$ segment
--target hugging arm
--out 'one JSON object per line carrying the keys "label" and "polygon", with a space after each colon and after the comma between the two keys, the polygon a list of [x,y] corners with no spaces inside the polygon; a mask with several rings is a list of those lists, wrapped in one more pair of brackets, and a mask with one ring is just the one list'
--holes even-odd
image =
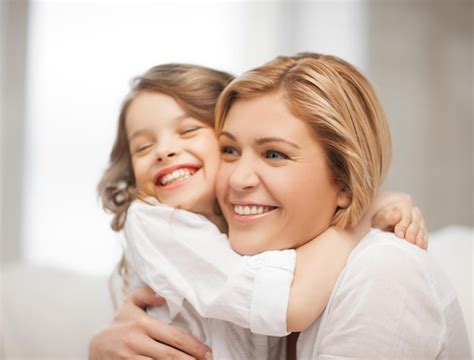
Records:
{"label": "hugging arm", "polygon": [[[282,336],[292,331],[301,331],[314,321],[324,309],[335,282],[353,248],[369,229],[373,214],[388,206],[401,210],[412,205],[394,195],[388,198],[384,196],[367,214],[358,227],[349,232],[331,228],[319,237],[317,241],[312,241],[296,250],[296,266],[294,250],[269,251],[253,256],[240,256],[230,248],[227,238],[208,222],[197,222],[197,215],[185,212],[181,213],[167,207],[135,203],[129,211],[125,232],[134,267],[144,282],[151,286],[156,292],[166,298],[172,317],[179,312],[183,299],[189,301],[201,316],[228,321],[262,335]],[[163,276],[167,277],[167,285],[163,286]],[[181,231],[189,228],[193,231]],[[271,292],[273,297],[266,296]]]}
{"label": "hugging arm", "polygon": [[394,232],[397,237],[405,239],[423,249],[427,249],[428,243],[428,236],[425,222],[419,208],[414,205],[410,196],[402,193],[386,192],[380,192],[375,199],[371,211],[374,214],[372,220],[372,227],[387,231]]}
{"label": "hugging arm", "polygon": [[89,345],[89,360],[112,360],[127,359],[146,360],[168,358],[187,360],[196,359],[209,360],[210,349],[187,333],[150,316],[145,311],[146,306],[160,306],[166,301],[162,298],[157,296],[151,288],[145,287],[135,291],[128,296],[117,312],[112,323],[93,336]]}
{"label": "hugging arm", "polygon": [[290,285],[293,277],[295,250],[272,251],[253,256],[240,256],[231,249],[227,237],[223,234],[211,223],[198,215],[159,205],[155,206],[137,202],[130,207],[124,230],[125,237],[127,241],[127,257],[129,264],[144,282],[166,299],[170,322],[181,311],[184,298],[188,301],[198,313],[202,317],[228,321],[257,333],[265,335],[282,336],[287,335],[286,316]]}
{"label": "hugging arm", "polygon": [[[296,250],[297,256],[296,266],[288,304],[287,319],[288,332],[303,331],[308,327],[320,316],[329,300],[333,288],[350,254],[359,241],[369,230],[371,226],[390,231],[400,231],[399,237],[404,238],[408,241],[416,243],[420,247],[426,249],[426,230],[424,222],[419,211],[413,204],[409,196],[397,193],[382,193],[377,196],[372,206],[356,227],[350,230],[342,230],[335,227],[331,227],[316,238],[300,247]],[[408,236],[413,234],[417,234],[413,239]]]}

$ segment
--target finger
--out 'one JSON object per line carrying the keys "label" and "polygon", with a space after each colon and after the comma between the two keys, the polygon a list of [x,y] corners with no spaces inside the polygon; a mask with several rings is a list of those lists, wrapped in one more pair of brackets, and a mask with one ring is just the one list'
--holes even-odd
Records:
{"label": "finger", "polygon": [[407,241],[412,242],[410,243],[416,244],[416,236],[418,232],[420,225],[421,214],[420,213],[418,209],[419,208],[414,207],[413,209],[412,207],[412,219],[406,231],[405,237]]}
{"label": "finger", "polygon": [[[190,360],[194,360],[194,357],[170,346],[159,342],[154,341],[151,339],[147,338],[146,343],[141,349],[146,352],[144,353],[152,358],[150,359],[169,359]],[[144,357],[144,359],[149,359],[148,357]]]}
{"label": "finger", "polygon": [[206,358],[206,354],[210,353],[210,349],[192,336],[184,331],[150,317],[143,318],[143,327],[149,336],[159,342],[170,346],[191,355],[196,358]]}
{"label": "finger", "polygon": [[429,238],[428,232],[425,226],[423,233],[423,237],[424,249],[427,250],[428,248],[429,241],[428,236]]}
{"label": "finger", "polygon": [[416,236],[416,244],[422,248],[426,250],[427,248],[427,239],[425,238],[426,232],[426,228],[425,223],[422,217],[420,219],[420,224],[418,232]]}
{"label": "finger", "polygon": [[374,216],[372,224],[374,228],[375,227],[383,230],[392,231],[395,225],[400,221],[401,215],[399,211],[395,209],[385,209],[380,211]]}
{"label": "finger", "polygon": [[422,249],[426,250],[426,243],[424,242],[422,232],[419,237],[418,234],[415,240],[415,245],[421,248]]}
{"label": "finger", "polygon": [[400,207],[399,210],[401,214],[401,218],[400,222],[395,225],[394,231],[396,236],[403,239],[405,236],[406,231],[409,225],[412,221],[412,212],[411,207],[407,208],[408,207]]}
{"label": "finger", "polygon": [[141,308],[144,309],[148,306],[159,306],[163,304],[166,300],[163,298],[155,294],[155,293],[150,287],[146,286],[135,291],[129,295],[129,297],[124,301],[128,301]]}

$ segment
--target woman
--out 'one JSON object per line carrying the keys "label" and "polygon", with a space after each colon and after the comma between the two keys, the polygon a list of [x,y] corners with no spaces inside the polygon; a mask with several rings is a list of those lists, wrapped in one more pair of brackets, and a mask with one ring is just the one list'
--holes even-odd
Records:
{"label": "woman", "polygon": [[[332,224],[345,228],[357,223],[373,199],[387,169],[389,153],[388,129],[383,114],[370,86],[362,76],[348,64],[338,59],[310,54],[305,54],[294,57],[278,59],[240,77],[226,89],[220,100],[217,113],[218,128],[225,161],[218,190],[220,202],[229,224],[229,232],[243,253],[254,250],[269,233],[286,248],[289,234],[297,231],[311,239]],[[438,281],[436,290],[426,278],[443,278],[429,265],[429,261],[408,245],[394,248],[393,239],[381,239],[383,252],[375,252],[382,260],[372,266],[367,266],[367,259],[361,255],[380,249],[371,240],[383,238],[379,233],[370,233],[354,251],[357,261],[351,259],[334,290],[329,304],[320,320],[302,334],[298,344],[298,354],[303,358],[321,356],[322,351],[329,356],[389,357],[399,354],[413,357],[418,355],[450,353],[453,338],[439,339],[443,331],[454,331],[461,340],[458,349],[463,349],[465,336],[456,300],[447,284]],[[159,354],[159,345],[150,338],[172,345],[200,359],[208,350],[177,330],[150,323],[150,319],[144,316],[136,337],[125,341],[131,350],[147,347]],[[130,298],[119,314],[112,331],[104,332],[95,338],[91,346],[91,359],[98,348],[107,349],[122,329],[130,329],[127,318],[136,318],[137,307],[131,304],[145,305],[153,296],[144,290]],[[274,201],[276,211],[263,222],[244,224],[233,218],[230,210],[236,198],[241,199]],[[401,277],[389,277],[405,295],[402,303],[396,303],[398,297],[381,287],[388,272],[384,259],[389,260],[392,252],[402,257],[407,269]],[[419,344],[425,342],[424,334],[416,332],[417,337],[402,338],[406,343],[393,343],[394,328],[401,334],[407,329],[418,329],[425,324],[441,324],[427,338],[438,338],[440,347],[426,341],[425,352],[416,352]],[[280,164],[271,171],[262,172],[261,147],[270,144]],[[338,208],[330,195],[332,189],[328,176],[347,193],[347,206]],[[384,304],[393,301],[396,310],[387,311],[399,319],[403,327],[385,328],[387,317],[383,317]],[[416,309],[418,317],[402,315],[404,309]],[[415,286],[406,280],[412,271],[416,276]],[[378,337],[374,347],[372,334],[366,330],[376,330]],[[388,263],[398,270],[400,257]],[[295,185],[297,190],[288,195],[288,183]],[[440,308],[440,290],[447,294]],[[384,302],[372,301],[389,293]],[[428,296],[419,296],[418,284]],[[374,277],[378,268],[383,269],[382,276]],[[313,179],[313,184],[300,181],[309,177]],[[250,234],[254,235],[252,243],[245,243]],[[350,300],[356,301],[358,305],[354,311]],[[379,287],[361,286],[375,282]],[[314,183],[327,185],[318,190]],[[369,323],[370,311],[375,314]],[[104,359],[107,352],[99,353]]]}
{"label": "woman", "polygon": [[[307,239],[318,234],[332,224],[346,229],[357,224],[373,199],[388,169],[390,153],[390,143],[388,125],[380,105],[370,84],[354,67],[338,58],[313,54],[303,54],[293,57],[281,57],[236,79],[221,94],[217,108],[217,127],[224,155],[218,180],[218,198],[229,225],[229,238],[240,245],[243,251],[260,246],[262,241],[269,238],[286,248],[295,231],[307,233]],[[432,261],[429,254],[407,243],[393,240],[393,234],[372,230],[355,248],[337,282],[325,311],[318,321],[302,333],[297,343],[297,358],[391,358],[395,359],[470,358],[469,345],[460,307],[453,288]],[[264,223],[242,224],[231,213],[232,202],[251,198],[268,199],[281,205],[278,213]],[[272,150],[280,162],[274,168],[264,169],[260,155],[261,146],[272,142]],[[349,205],[336,207],[334,195],[341,188],[347,193]],[[251,243],[246,242],[250,233],[255,234]],[[326,181],[327,171],[335,182]],[[311,179],[306,186],[302,179]],[[289,196],[288,186],[294,189]],[[317,217],[304,217],[308,213]],[[302,244],[289,244],[295,248]]]}

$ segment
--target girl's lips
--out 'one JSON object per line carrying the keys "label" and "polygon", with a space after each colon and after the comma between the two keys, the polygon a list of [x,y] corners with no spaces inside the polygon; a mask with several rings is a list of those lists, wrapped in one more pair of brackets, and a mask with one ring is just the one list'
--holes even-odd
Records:
{"label": "girl's lips", "polygon": [[193,176],[200,168],[194,165],[186,164],[178,164],[161,169],[156,173],[153,179],[156,186],[164,186],[162,185],[161,184],[161,179],[165,176],[177,170],[182,169],[188,169],[192,171],[193,171]]}
{"label": "girl's lips", "polygon": [[173,190],[187,184],[193,180],[195,176],[200,170],[201,169],[197,169],[193,174],[187,177],[180,179],[175,180],[170,183],[166,185],[162,185],[159,181],[161,179],[158,179],[158,182],[154,184],[160,188],[160,190]]}

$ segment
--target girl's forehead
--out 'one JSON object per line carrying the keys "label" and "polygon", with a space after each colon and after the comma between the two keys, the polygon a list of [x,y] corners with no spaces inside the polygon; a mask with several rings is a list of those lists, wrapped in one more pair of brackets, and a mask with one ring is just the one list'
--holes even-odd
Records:
{"label": "girl's forehead", "polygon": [[159,93],[144,93],[137,96],[130,104],[125,117],[125,126],[128,133],[132,133],[141,129],[151,129],[156,130],[168,128],[173,128],[180,125],[183,121],[190,120],[198,121],[186,113],[172,97]]}

